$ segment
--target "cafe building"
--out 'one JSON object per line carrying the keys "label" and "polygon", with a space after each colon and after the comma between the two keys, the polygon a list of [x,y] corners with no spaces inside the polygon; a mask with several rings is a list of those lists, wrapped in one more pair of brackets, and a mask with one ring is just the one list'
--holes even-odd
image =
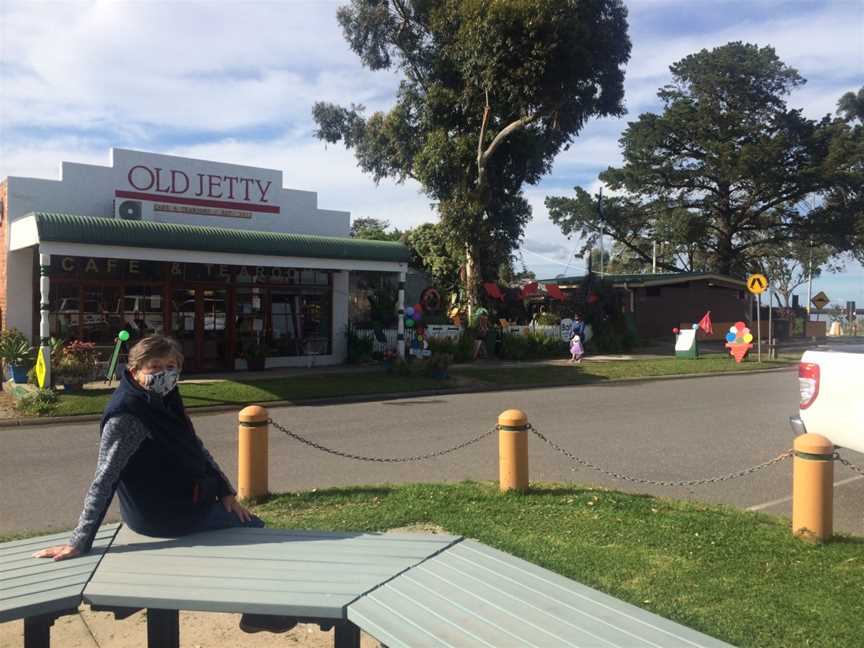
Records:
{"label": "cafe building", "polygon": [[188,371],[221,371],[247,368],[246,358],[265,348],[267,367],[338,364],[345,361],[350,272],[365,271],[392,273],[404,284],[409,250],[399,243],[350,239],[349,212],[319,209],[316,192],[284,189],[282,171],[113,148],[108,166],[62,162],[58,181],[10,176],[0,184],[0,226],[4,244],[0,260],[0,316],[3,328],[14,327],[30,335],[35,345],[50,338],[92,341],[106,356],[121,329],[130,333],[131,342],[151,333],[169,334],[182,344]]}

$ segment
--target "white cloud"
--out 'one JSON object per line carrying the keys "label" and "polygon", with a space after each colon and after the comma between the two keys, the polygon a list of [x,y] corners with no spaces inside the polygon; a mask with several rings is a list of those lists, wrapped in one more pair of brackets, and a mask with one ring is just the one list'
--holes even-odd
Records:
{"label": "white cloud", "polygon": [[[317,191],[321,208],[350,210],[353,216],[383,218],[402,229],[436,217],[415,183],[378,185],[357,169],[352,152],[312,140],[311,105],[318,100],[365,103],[371,110],[387,108],[397,86],[396,73],[366,71],[346,44],[334,15],[342,1],[238,2],[225,0],[154,2],[32,2],[5,0],[0,6],[0,178],[9,174],[56,178],[60,160],[107,164],[108,147],[113,145],[283,169],[287,187]],[[704,0],[705,10],[716,14],[716,28],[689,28],[678,18],[683,9],[692,10],[695,0],[630,2],[633,54],[625,82],[628,116],[590,121],[569,150],[561,154],[541,186],[525,188],[535,217],[526,230],[526,250],[526,264],[551,276],[563,270],[576,241],[568,241],[549,219],[543,201],[548,194],[567,195],[576,184],[593,193],[599,188],[597,174],[608,166],[622,164],[618,139],[625,126],[642,112],[659,110],[656,89],[670,81],[669,65],[691,53],[735,40],[775,46],[779,57],[810,81],[788,100],[812,118],[834,110],[838,96],[864,79],[864,6],[859,2],[834,2],[815,5],[793,2],[760,3]]]}

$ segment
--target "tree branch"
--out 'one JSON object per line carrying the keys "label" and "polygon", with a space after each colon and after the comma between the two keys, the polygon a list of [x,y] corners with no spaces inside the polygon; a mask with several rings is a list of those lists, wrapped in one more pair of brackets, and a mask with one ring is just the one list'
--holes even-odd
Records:
{"label": "tree branch", "polygon": [[525,116],[509,124],[498,133],[481,157],[481,164],[485,165],[503,141],[512,133],[528,125],[536,119],[537,114]]}
{"label": "tree branch", "polygon": [[483,142],[491,111],[488,95],[488,89],[485,93],[486,102],[484,109],[481,127],[478,141],[477,154],[477,159],[478,169],[482,163],[483,165]]}

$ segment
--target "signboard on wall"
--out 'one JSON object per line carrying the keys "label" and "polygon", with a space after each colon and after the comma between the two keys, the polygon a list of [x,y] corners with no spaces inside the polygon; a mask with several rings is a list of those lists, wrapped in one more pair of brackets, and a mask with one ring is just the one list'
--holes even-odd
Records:
{"label": "signboard on wall", "polygon": [[282,177],[281,171],[119,149],[114,149],[115,189],[115,215],[119,218],[139,220],[146,211],[144,204],[151,206],[153,211],[169,214],[183,214],[206,215],[234,218],[252,218],[253,213],[280,214],[279,195]]}

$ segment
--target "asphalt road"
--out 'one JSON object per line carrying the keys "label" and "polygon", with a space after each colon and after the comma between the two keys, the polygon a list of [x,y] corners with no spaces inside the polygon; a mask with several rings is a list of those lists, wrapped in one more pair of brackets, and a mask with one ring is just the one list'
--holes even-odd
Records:
{"label": "asphalt road", "polygon": [[[353,404],[273,408],[273,419],[315,442],[357,454],[385,457],[411,456],[452,446],[492,428],[500,411],[513,407],[525,410],[535,428],[580,457],[604,468],[631,476],[659,480],[699,479],[737,471],[763,462],[790,448],[793,436],[786,420],[797,411],[797,384],[794,370],[772,373],[707,377],[422,398]],[[94,467],[98,443],[97,423],[76,425],[0,429],[1,533],[74,527]],[[270,484],[273,492],[345,485],[416,481],[497,480],[497,442],[494,436],[452,454],[418,463],[390,464],[360,462],[325,454],[271,430]],[[742,478],[692,487],[661,487],[623,482],[586,469],[571,470],[573,463],[532,436],[529,442],[531,481],[562,481],[757,509],[774,514],[791,516],[791,460]],[[836,465],[835,530],[864,535],[864,477]],[[195,416],[196,430],[232,480],[236,475],[236,414]],[[847,459],[864,466],[864,456],[844,450]],[[108,517],[116,520],[116,507]]]}

